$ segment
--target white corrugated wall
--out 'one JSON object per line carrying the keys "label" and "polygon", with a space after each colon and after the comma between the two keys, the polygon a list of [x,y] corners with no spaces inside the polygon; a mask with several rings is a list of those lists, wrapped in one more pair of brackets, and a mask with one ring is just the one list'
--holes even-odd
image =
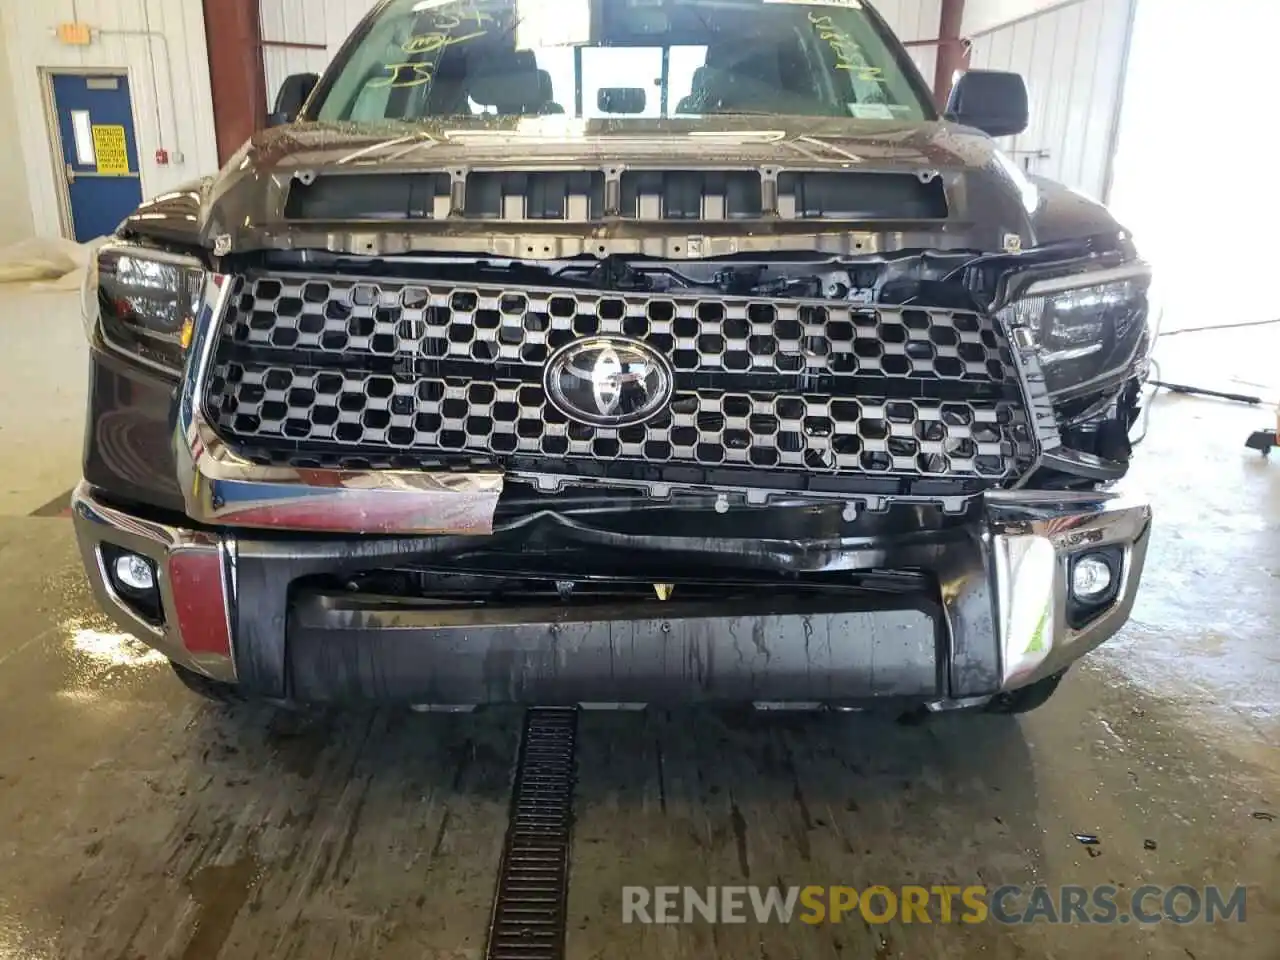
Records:
{"label": "white corrugated wall", "polygon": [[[875,0],[874,6],[901,41],[905,42],[917,40],[937,40],[939,33],[942,0]],[[908,47],[909,54],[923,75],[931,90],[934,84],[938,48],[934,45]]]}
{"label": "white corrugated wall", "polygon": [[[375,4],[378,0],[261,0],[261,26],[264,45],[264,64],[268,102],[272,105],[283,81],[289,75],[299,73],[322,73],[358,22]],[[272,42],[300,43],[321,46],[325,49],[302,49],[294,47],[272,46]]]}
{"label": "white corrugated wall", "polygon": [[[62,161],[54,157],[46,114],[42,68],[107,68],[128,71],[140,160],[143,195],[152,197],[196,177],[217,171],[217,158],[203,11],[197,0],[78,0],[75,6],[79,20],[95,28],[94,42],[86,47],[61,45],[53,35],[56,24],[74,19],[71,0],[0,0],[0,7],[16,116],[13,142],[20,148],[29,187],[33,225],[37,235],[55,237],[62,234],[54,176]],[[155,151],[162,146],[182,161],[165,166],[155,164]],[[139,35],[150,29],[152,36]]]}
{"label": "white corrugated wall", "polygon": [[[0,245],[31,237],[33,231],[31,204],[29,199],[28,180],[23,154],[16,149],[0,150]],[[18,111],[11,84],[0,81],[0,130],[17,130]],[[7,78],[9,74],[9,59],[8,44],[4,42],[4,23],[0,20],[0,78]]]}
{"label": "white corrugated wall", "polygon": [[1023,134],[1000,141],[1016,161],[1031,172],[1055,179],[1096,198],[1105,199],[1114,147],[1135,0],[1077,0],[973,37],[970,67],[1021,72],[1028,85],[1031,110],[1030,126]]}

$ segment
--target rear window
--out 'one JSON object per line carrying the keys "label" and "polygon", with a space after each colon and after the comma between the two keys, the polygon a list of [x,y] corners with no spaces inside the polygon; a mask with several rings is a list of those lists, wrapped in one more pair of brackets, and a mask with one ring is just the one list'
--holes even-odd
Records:
{"label": "rear window", "polygon": [[321,121],[411,121],[433,117],[562,115],[582,119],[648,119],[722,114],[832,116],[872,119],[922,120],[933,117],[924,92],[900,46],[857,0],[832,0],[811,3],[782,0],[393,0],[365,25],[325,80],[314,116]]}

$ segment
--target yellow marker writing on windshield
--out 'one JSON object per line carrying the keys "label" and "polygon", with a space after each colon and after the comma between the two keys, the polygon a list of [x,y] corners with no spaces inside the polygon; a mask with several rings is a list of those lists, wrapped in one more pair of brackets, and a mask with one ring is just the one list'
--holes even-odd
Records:
{"label": "yellow marker writing on windshield", "polygon": [[850,35],[838,28],[830,16],[819,16],[809,13],[807,18],[817,29],[819,37],[828,43],[835,57],[835,69],[857,74],[860,81],[881,82],[884,71],[869,64],[862,49]]}
{"label": "yellow marker writing on windshield", "polygon": [[411,55],[436,52],[449,46],[458,44],[484,36],[486,31],[480,30],[463,36],[451,36],[447,33],[439,32],[413,36],[401,46],[404,52]]}
{"label": "yellow marker writing on windshield", "polygon": [[[390,76],[372,81],[368,84],[369,88],[410,88],[429,83],[433,76],[434,64],[405,62],[384,65]],[[408,76],[404,76],[405,71],[409,71]]]}

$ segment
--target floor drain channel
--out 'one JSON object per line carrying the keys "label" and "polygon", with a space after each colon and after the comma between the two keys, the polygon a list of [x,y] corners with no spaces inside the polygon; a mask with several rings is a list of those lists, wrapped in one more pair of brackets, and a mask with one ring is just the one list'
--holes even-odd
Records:
{"label": "floor drain channel", "polygon": [[527,711],[514,784],[511,814],[504,846],[486,954],[487,960],[559,960],[564,957],[577,714],[576,708],[538,708]]}

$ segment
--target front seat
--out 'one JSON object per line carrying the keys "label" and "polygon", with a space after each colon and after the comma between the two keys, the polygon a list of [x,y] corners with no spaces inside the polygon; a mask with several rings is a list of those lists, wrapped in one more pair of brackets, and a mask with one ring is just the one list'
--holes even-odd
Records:
{"label": "front seat", "polygon": [[564,107],[553,100],[554,96],[553,82],[548,71],[538,70],[539,88],[542,103],[538,112],[548,115],[556,115],[565,113]]}
{"label": "front seat", "polygon": [[710,88],[715,82],[714,72],[711,67],[704,66],[696,69],[693,77],[691,93],[679,101],[677,105],[677,114],[700,114],[706,112],[709,105],[708,97]]}
{"label": "front seat", "polygon": [[475,103],[495,109],[499,115],[512,116],[536,114],[541,103],[541,91],[539,73],[533,53],[529,51],[505,52],[483,57],[468,78],[468,95]]}
{"label": "front seat", "polygon": [[758,111],[767,110],[776,103],[783,85],[778,49],[756,47],[744,56],[739,51],[722,48],[709,51],[707,68],[709,72],[704,93],[706,100],[705,108],[731,112],[736,108]]}

